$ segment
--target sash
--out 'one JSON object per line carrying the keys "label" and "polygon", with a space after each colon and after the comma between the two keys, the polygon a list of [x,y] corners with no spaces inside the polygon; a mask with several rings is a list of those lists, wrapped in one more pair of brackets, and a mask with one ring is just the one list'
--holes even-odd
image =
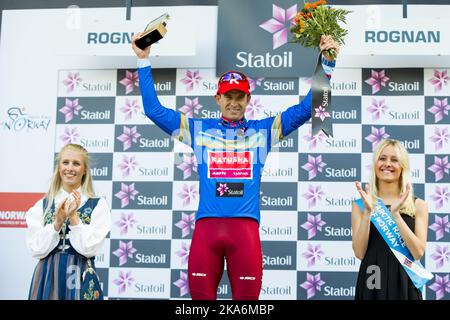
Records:
{"label": "sash", "polygon": [[[420,290],[427,282],[433,278],[433,274],[425,269],[422,265],[419,260],[415,261],[400,234],[400,232],[389,210],[384,204],[381,199],[378,199],[371,214],[371,221],[393,253],[412,281],[416,288]],[[361,198],[355,201],[362,211],[364,211],[364,206]]]}

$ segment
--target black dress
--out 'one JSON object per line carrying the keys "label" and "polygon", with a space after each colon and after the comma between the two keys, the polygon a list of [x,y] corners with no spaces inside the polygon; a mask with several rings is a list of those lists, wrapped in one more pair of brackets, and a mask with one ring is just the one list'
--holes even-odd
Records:
{"label": "black dress", "polygon": [[[365,256],[361,262],[356,285],[355,296],[355,300],[422,300],[422,294],[414,285],[411,280],[374,225],[370,222],[370,231],[367,250]],[[369,289],[367,282],[368,279],[370,284],[374,284],[374,276],[376,272],[369,266],[373,265],[378,266],[381,274],[381,279],[379,288]],[[409,215],[401,214],[401,216],[408,226],[414,233],[415,219]]]}

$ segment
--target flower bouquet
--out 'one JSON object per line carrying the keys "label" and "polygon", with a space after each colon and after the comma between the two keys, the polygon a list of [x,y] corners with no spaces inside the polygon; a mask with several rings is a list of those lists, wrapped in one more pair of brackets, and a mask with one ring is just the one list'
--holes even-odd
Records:
{"label": "flower bouquet", "polygon": [[[319,48],[320,41],[322,35],[329,35],[340,45],[344,44],[344,38],[347,34],[347,30],[341,28],[337,21],[340,21],[346,24],[346,16],[350,11],[343,9],[337,9],[327,5],[326,0],[320,0],[313,3],[306,2],[303,8],[296,16],[293,20],[294,24],[290,29],[294,36],[292,42],[301,44],[302,46],[307,47]],[[326,55],[333,60],[336,58],[336,53],[333,48],[325,52]]]}

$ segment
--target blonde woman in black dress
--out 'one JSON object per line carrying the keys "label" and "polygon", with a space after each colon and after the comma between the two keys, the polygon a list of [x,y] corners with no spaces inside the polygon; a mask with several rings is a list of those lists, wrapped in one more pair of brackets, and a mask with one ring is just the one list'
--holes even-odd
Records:
{"label": "blonde woman in black dress", "polygon": [[407,247],[415,260],[420,259],[424,254],[426,245],[428,221],[428,209],[425,201],[414,196],[411,183],[409,159],[408,152],[398,140],[383,140],[378,144],[373,157],[371,180],[363,189],[360,183],[356,181],[356,186],[364,205],[364,211],[354,202],[352,209],[352,246],[356,257],[361,260],[355,292],[355,299],[360,300],[422,300],[422,294],[415,286],[370,219],[374,203],[380,198],[392,214],[394,220]]}

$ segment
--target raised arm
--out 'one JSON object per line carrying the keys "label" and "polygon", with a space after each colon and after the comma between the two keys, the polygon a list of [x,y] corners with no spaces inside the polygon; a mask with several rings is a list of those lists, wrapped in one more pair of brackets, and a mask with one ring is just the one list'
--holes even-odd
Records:
{"label": "raised arm", "polygon": [[135,41],[140,37],[141,33],[136,33],[132,39],[132,47],[138,58],[138,68],[139,82],[145,115],[149,118],[159,127],[170,135],[176,136],[179,140],[191,146],[191,134],[190,129],[192,120],[180,113],[171,109],[162,106],[158,98],[154,85],[149,58],[150,46],[143,50],[136,46]]}

